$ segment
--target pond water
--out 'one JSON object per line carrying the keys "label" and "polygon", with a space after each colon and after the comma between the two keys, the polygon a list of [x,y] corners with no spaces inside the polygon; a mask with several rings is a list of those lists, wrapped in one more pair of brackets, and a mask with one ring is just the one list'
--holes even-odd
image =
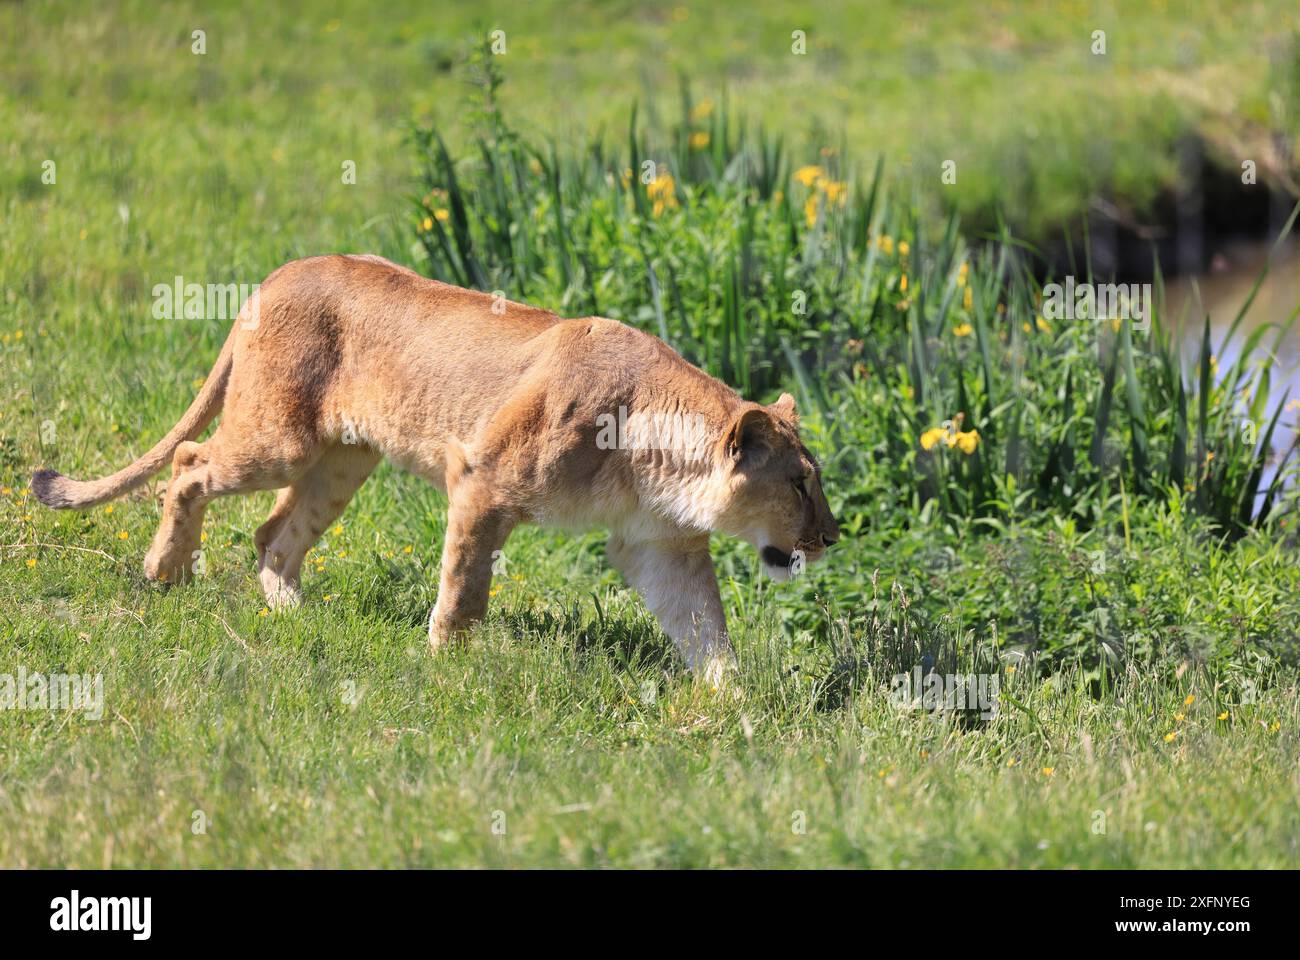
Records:
{"label": "pond water", "polygon": [[[1269,273],[1231,344],[1223,341],[1232,323],[1264,266],[1269,262],[1271,241],[1245,241],[1224,245],[1214,256],[1206,274],[1175,278],[1166,282],[1166,315],[1176,322],[1182,317],[1182,336],[1185,346],[1186,369],[1192,370],[1199,355],[1203,318],[1207,312],[1211,319],[1213,349],[1218,357],[1220,370],[1226,370],[1238,357],[1242,344],[1251,331],[1264,323],[1285,324],[1300,305],[1300,241],[1290,240],[1274,254]],[[1297,322],[1270,359],[1273,365],[1269,416],[1287,392],[1293,401],[1300,397],[1300,321]],[[1294,411],[1284,412],[1272,445],[1279,452],[1292,442],[1298,417]],[[1276,339],[1274,331],[1264,335],[1255,359],[1269,361],[1268,351]],[[1263,479],[1265,486],[1272,479],[1270,470]],[[1259,424],[1261,433],[1267,424]]]}

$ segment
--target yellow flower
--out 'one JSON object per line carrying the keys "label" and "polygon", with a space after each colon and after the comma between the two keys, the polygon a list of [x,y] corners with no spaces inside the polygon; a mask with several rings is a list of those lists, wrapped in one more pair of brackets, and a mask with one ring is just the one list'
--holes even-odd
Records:
{"label": "yellow flower", "polygon": [[677,207],[677,200],[675,194],[675,181],[671,174],[660,173],[646,185],[648,197],[654,201],[652,211],[654,216],[659,216],[665,209]]}
{"label": "yellow flower", "polygon": [[1009,674],[1014,674],[1017,669],[1015,665],[1007,665],[1006,672]]}
{"label": "yellow flower", "polygon": [[690,113],[690,120],[697,123],[705,119],[710,116],[713,109],[713,104],[711,100],[705,99],[694,106]]}
{"label": "yellow flower", "polygon": [[1043,767],[1042,772],[1045,777],[1050,777],[1054,776],[1055,771],[1054,767]]}
{"label": "yellow flower", "polygon": [[404,554],[410,555],[413,551],[413,547],[409,545],[406,545],[403,550]]}
{"label": "yellow flower", "polygon": [[1189,693],[1184,700],[1184,706],[1190,706],[1195,700],[1195,695]]}
{"label": "yellow flower", "polygon": [[814,194],[808,197],[804,207],[806,223],[809,228],[813,227],[817,221],[818,211],[818,197]]}
{"label": "yellow flower", "polygon": [[965,337],[971,335],[973,328],[971,324],[967,323],[961,323],[954,328],[954,334],[958,337]]}
{"label": "yellow flower", "polygon": [[928,451],[934,448],[938,441],[944,437],[947,432],[940,428],[931,428],[923,433],[920,438],[920,444],[924,450]]}
{"label": "yellow flower", "polygon": [[1018,763],[1017,759],[1013,757],[1014,758],[1009,758],[1006,765],[1008,768],[1013,767]]}
{"label": "yellow flower", "polygon": [[124,540],[128,539],[129,535],[127,531],[123,530],[118,532],[117,536],[119,540]]}
{"label": "yellow flower", "polygon": [[1216,716],[1219,721],[1226,721],[1229,717],[1229,711],[1223,711]]}
{"label": "yellow flower", "polygon": [[955,439],[957,444],[964,454],[969,455],[973,453],[978,445],[980,438],[977,430],[973,430],[965,432],[957,432]]}
{"label": "yellow flower", "polygon": [[36,558],[29,558],[25,561],[28,568],[34,568],[37,564]]}
{"label": "yellow flower", "polygon": [[432,230],[433,226],[433,220],[427,216],[422,222],[421,227],[424,232],[428,232]]}
{"label": "yellow flower", "polygon": [[689,138],[689,144],[692,149],[703,149],[709,146],[710,140],[710,134],[706,131],[692,132]]}
{"label": "yellow flower", "polygon": [[110,515],[114,512],[115,506],[111,504],[105,508],[105,514]]}
{"label": "yellow flower", "polygon": [[669,197],[675,197],[675,181],[672,175],[666,172],[657,175],[646,184],[647,194],[651,199],[665,199]]}
{"label": "yellow flower", "polygon": [[1174,715],[1175,722],[1181,722],[1185,719],[1185,715],[1181,712],[1179,712]]}
{"label": "yellow flower", "polygon": [[1176,739],[1178,735],[1178,731],[1172,731],[1164,736],[1164,741],[1168,743],[1172,742]]}
{"label": "yellow flower", "polygon": [[958,281],[960,285],[965,285],[967,281],[969,265],[965,260],[960,265],[958,275]]}
{"label": "yellow flower", "polygon": [[344,531],[344,527],[340,524],[335,526],[332,531],[331,531],[333,535],[341,535]]}
{"label": "yellow flower", "polygon": [[893,238],[887,235],[885,235],[880,237],[878,243],[882,250],[887,254],[892,253],[893,249]]}
{"label": "yellow flower", "polygon": [[259,612],[259,617],[264,617],[268,616],[270,612],[268,608],[264,607]]}
{"label": "yellow flower", "polygon": [[806,186],[811,188],[819,180],[823,178],[824,172],[822,167],[815,165],[807,165],[797,170],[793,175],[794,179]]}
{"label": "yellow flower", "polygon": [[1038,316],[1035,321],[1037,327],[1041,332],[1050,333],[1052,329],[1050,325],[1042,316]]}
{"label": "yellow flower", "polygon": [[905,241],[900,241],[898,244],[898,249],[899,255],[904,257],[907,256],[910,251],[910,245]]}
{"label": "yellow flower", "polygon": [[1022,323],[1022,328],[1025,333],[1031,333],[1033,328],[1032,329],[1031,325],[1027,322]]}
{"label": "yellow flower", "polygon": [[900,280],[900,292],[906,293],[908,288],[908,278],[906,274],[902,274]]}
{"label": "yellow flower", "polygon": [[826,195],[827,202],[843,206],[847,196],[847,183],[840,181],[833,181],[827,180],[821,182],[820,186]]}
{"label": "yellow flower", "polygon": [[440,208],[434,211],[434,218],[441,222],[446,222],[449,218],[450,215],[448,210],[444,208]]}

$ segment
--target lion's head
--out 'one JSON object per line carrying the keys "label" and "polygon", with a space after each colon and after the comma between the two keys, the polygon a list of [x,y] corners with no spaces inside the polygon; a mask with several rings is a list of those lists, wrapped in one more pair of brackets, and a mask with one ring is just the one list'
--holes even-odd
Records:
{"label": "lion's head", "polygon": [[803,563],[817,561],[840,534],[823,493],[818,464],[800,440],[794,399],[785,393],[777,402],[768,406],[749,404],[734,418],[719,444],[720,464],[729,484],[729,499],[719,518],[719,528],[750,543],[759,553],[766,573],[781,582],[800,570]]}

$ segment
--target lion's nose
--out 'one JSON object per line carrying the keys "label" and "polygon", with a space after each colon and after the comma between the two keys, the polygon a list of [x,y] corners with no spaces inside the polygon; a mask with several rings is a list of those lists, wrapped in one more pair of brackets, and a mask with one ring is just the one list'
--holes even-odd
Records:
{"label": "lion's nose", "polygon": [[820,534],[820,538],[823,548],[827,548],[837,542],[839,538],[838,532],[830,533],[824,532]]}

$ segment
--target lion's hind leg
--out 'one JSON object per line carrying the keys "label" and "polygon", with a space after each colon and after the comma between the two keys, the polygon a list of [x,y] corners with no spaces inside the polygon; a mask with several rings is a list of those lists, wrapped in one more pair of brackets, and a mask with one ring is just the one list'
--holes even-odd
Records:
{"label": "lion's hind leg", "polygon": [[338,518],[379,461],[380,455],[368,446],[339,443],[327,450],[317,463],[289,487],[281,491],[271,514],[254,536],[258,551],[259,578],[269,606],[275,608],[294,605],[299,601],[301,568],[306,553],[332,522]]}

